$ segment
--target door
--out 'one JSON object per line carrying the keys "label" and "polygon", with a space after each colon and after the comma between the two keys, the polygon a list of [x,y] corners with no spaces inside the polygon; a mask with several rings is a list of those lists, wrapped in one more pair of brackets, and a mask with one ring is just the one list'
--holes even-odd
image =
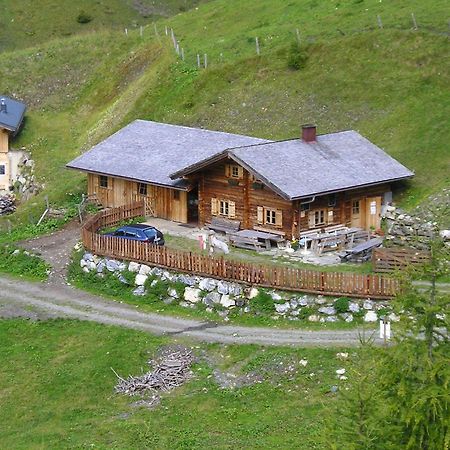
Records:
{"label": "door", "polygon": [[365,199],[352,199],[351,202],[351,227],[365,228],[365,217],[364,213]]}
{"label": "door", "polygon": [[199,202],[198,193],[198,186],[188,192],[187,196],[188,214],[188,223],[193,223],[197,224],[199,219],[199,215],[198,206]]}
{"label": "door", "polygon": [[380,228],[381,222],[381,195],[376,197],[368,197],[366,200],[366,229],[371,229],[376,230]]}

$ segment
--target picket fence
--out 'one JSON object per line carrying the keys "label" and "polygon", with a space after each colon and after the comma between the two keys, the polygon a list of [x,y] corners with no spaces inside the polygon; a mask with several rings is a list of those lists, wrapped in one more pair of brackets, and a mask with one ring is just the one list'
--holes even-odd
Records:
{"label": "picket fence", "polygon": [[361,298],[388,299],[396,295],[400,289],[399,282],[395,278],[379,275],[350,273],[344,272],[327,272],[272,265],[261,265],[237,261],[225,258],[155,246],[144,243],[111,236],[102,235],[99,230],[106,227],[110,227],[132,218],[144,215],[145,209],[143,202],[137,202],[132,204],[105,210],[100,212],[85,223],[82,229],[82,239],[84,247],[95,254],[107,257],[138,262],[182,272],[258,286],[283,290],[338,296],[344,296]]}

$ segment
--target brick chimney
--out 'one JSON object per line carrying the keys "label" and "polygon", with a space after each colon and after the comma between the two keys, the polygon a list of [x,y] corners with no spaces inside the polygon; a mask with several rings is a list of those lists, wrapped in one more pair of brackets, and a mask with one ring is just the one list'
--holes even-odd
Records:
{"label": "brick chimney", "polygon": [[316,141],[316,125],[308,124],[302,126],[302,140],[307,143],[314,142]]}
{"label": "brick chimney", "polygon": [[7,106],[4,98],[3,97],[0,101],[0,112],[5,113],[7,113]]}

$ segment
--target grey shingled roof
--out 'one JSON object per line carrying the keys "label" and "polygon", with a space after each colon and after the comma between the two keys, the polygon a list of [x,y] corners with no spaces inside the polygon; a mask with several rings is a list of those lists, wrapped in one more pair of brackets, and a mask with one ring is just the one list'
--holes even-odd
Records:
{"label": "grey shingled roof", "polygon": [[0,128],[3,128],[15,133],[17,132],[21,125],[26,108],[25,104],[23,103],[5,96],[0,95],[0,99],[4,99],[6,106],[6,112],[0,110]]}
{"label": "grey shingled roof", "polygon": [[136,120],[69,163],[67,167],[84,171],[98,173],[165,186],[176,187],[182,189],[187,185],[184,180],[171,180],[170,174],[231,148],[251,145],[270,141],[245,136],[148,121]]}
{"label": "grey shingled roof", "polygon": [[415,174],[368,140],[355,131],[343,131],[330,134],[317,136],[317,142],[307,143],[299,139],[269,143],[265,144],[234,149],[229,151],[229,156],[234,159],[256,175],[263,181],[284,197],[291,200],[308,197],[319,194],[330,193],[390,181],[408,178]]}

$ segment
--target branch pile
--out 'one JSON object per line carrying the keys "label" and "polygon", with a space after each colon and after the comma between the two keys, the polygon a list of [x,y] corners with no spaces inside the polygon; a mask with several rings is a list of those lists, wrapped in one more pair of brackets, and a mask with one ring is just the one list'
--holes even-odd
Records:
{"label": "branch pile", "polygon": [[7,193],[3,195],[0,195],[0,215],[4,215],[13,213],[16,209],[15,202],[15,196],[12,194]]}
{"label": "branch pile", "polygon": [[191,378],[192,374],[190,367],[194,360],[193,352],[187,348],[180,350],[171,350],[163,353],[158,359],[147,361],[152,370],[140,376],[129,376],[125,379],[121,377],[113,370],[119,380],[115,388],[115,392],[130,395],[135,395],[144,394],[148,392],[167,392],[182,385]]}

